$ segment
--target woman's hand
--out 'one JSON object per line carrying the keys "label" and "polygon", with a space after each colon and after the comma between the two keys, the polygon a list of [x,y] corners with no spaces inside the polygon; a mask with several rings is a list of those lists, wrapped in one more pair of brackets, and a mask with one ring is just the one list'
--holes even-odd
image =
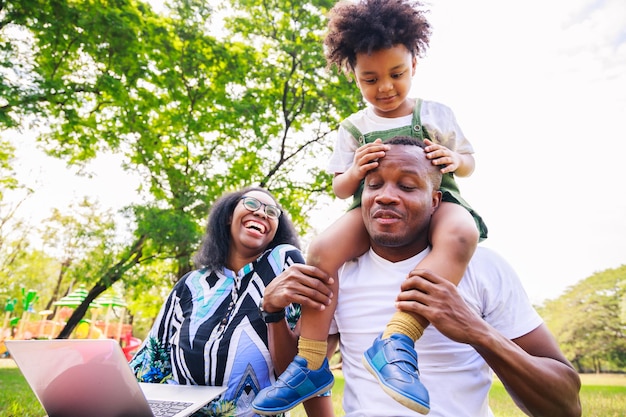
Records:
{"label": "woman's hand", "polygon": [[263,295],[263,310],[269,312],[276,312],[284,308],[291,303],[297,303],[301,305],[312,309],[323,310],[330,304],[331,299],[334,295],[329,286],[333,281],[333,278],[318,268],[313,266],[302,264],[294,264],[288,268],[270,282]]}

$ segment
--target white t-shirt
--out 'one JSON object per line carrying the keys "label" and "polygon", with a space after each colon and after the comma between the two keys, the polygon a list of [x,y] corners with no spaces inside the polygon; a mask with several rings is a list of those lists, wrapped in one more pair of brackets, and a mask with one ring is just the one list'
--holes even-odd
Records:
{"label": "white t-shirt", "polygon": [[[450,108],[438,102],[423,100],[420,110],[420,120],[422,125],[427,132],[432,141],[462,154],[470,154],[474,153],[473,147],[463,133],[456,121],[454,114]],[[391,129],[412,124],[413,114],[395,118],[387,118],[376,115],[372,107],[369,106],[351,115],[347,119],[363,134]],[[334,149],[327,168],[330,173],[345,173],[353,163],[355,150],[360,146],[356,139],[341,125],[338,130]]]}
{"label": "white t-shirt", "polygon": [[[339,333],[343,372],[345,379],[343,406],[347,417],[394,417],[419,415],[387,396],[361,362],[363,353],[383,330],[395,311],[394,302],[407,275],[427,255],[428,249],[407,260],[395,263],[389,262],[370,250],[356,260],[345,264],[339,273],[338,305],[330,333]],[[471,346],[454,342],[438,332],[431,324],[416,343],[421,380],[430,393],[430,417],[485,417],[493,415],[488,404],[488,395],[493,375],[491,370],[483,359]],[[507,262],[492,250],[479,246],[476,251],[458,288],[459,292],[471,308],[507,338],[512,339],[525,335],[539,326],[543,321],[531,304],[516,273]]]}

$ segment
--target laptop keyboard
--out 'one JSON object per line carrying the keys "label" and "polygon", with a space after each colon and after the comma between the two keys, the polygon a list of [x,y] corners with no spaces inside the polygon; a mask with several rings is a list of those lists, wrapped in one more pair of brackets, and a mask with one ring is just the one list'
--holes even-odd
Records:
{"label": "laptop keyboard", "polygon": [[188,402],[166,401],[154,400],[148,400],[149,405],[155,417],[171,417],[193,404],[193,403]]}

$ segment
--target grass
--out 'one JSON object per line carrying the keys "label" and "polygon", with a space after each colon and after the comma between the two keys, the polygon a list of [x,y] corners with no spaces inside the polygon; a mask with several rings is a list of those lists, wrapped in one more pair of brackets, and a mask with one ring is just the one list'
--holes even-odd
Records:
{"label": "grass", "polygon": [[583,405],[583,413],[585,417],[623,417],[626,413],[626,375],[622,374],[585,374],[581,376],[583,385],[581,392],[581,401]]}
{"label": "grass", "polygon": [[[622,374],[581,374],[582,385],[580,394],[584,417],[624,417],[626,413],[626,375]],[[499,381],[494,381],[490,394],[490,404],[496,417],[524,417],[527,416],[517,408],[502,385]]]}
{"label": "grass", "polygon": [[19,370],[10,360],[3,359],[0,368],[0,415],[6,417],[40,417],[45,415],[45,412]]}
{"label": "grass", "polygon": [[[581,401],[583,405],[583,416],[588,417],[624,417],[626,408],[626,375],[620,374],[584,374],[580,376],[583,384],[581,391]],[[0,416],[7,417],[41,417],[46,414],[22,375],[11,360],[3,359],[0,363]],[[490,403],[496,417],[521,417],[525,416],[514,404],[499,381],[495,381],[490,394]],[[335,406],[335,413],[337,417],[343,416],[341,404],[341,394],[344,384],[344,379],[338,371],[333,389],[333,402]],[[291,414],[292,417],[305,417],[304,409],[300,406],[294,409]]]}
{"label": "grass", "polygon": [[[583,408],[583,417],[624,417],[626,413],[626,375],[620,374],[581,374],[582,386],[580,395]],[[490,405],[495,417],[527,417],[524,413],[517,408],[500,381],[495,380],[490,393]],[[344,381],[340,373],[335,373],[335,384],[333,388],[333,400],[336,417],[344,416],[341,404],[341,392],[343,391]],[[291,417],[306,417],[303,407],[298,405],[291,413]]]}

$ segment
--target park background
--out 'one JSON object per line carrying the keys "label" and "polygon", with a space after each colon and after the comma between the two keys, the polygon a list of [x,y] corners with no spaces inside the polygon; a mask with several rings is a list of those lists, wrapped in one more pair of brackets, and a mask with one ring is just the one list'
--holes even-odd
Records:
{"label": "park background", "polygon": [[[321,47],[325,12],[334,2],[231,1],[227,2],[171,2],[172,8],[153,0],[154,11],[140,2],[78,2],[23,0],[4,4],[0,11],[2,51],[0,125],[1,245],[0,302],[17,301],[13,316],[20,318],[24,308],[21,288],[37,290],[37,300],[27,307],[43,311],[82,285],[89,293],[73,317],[73,327],[86,317],[90,301],[107,292],[122,296],[128,304],[128,316],[138,336],[144,334],[172,283],[188,270],[211,202],[222,192],[246,184],[263,184],[275,192],[301,229],[304,243],[342,213],[347,203],[330,199],[330,174],[322,172],[331,150],[337,123],[362,105],[356,87],[342,76],[325,70]],[[626,320],[626,193],[622,160],[626,147],[622,125],[626,112],[626,7],[621,1],[532,1],[521,3],[441,0],[426,3],[433,29],[430,48],[418,64],[413,94],[449,105],[476,150],[477,169],[473,176],[459,181],[463,194],[487,221],[491,235],[483,244],[501,253],[517,270],[532,301],[537,305],[568,356],[583,371],[623,371],[626,363],[624,324]]]}
{"label": "park background", "polygon": [[[622,124],[626,117],[626,7],[621,1],[555,0],[546,2],[537,0],[515,4],[493,0],[473,1],[443,0],[427,2],[433,30],[431,46],[419,63],[414,83],[414,95],[448,104],[475,148],[477,165],[474,176],[459,179],[463,193],[489,223],[490,235],[484,244],[502,253],[521,275],[531,300],[536,303],[561,295],[567,287],[599,271],[626,263],[626,174],[620,158],[626,153],[626,138]],[[102,206],[118,209],[138,199],[139,179],[121,168],[122,158],[115,155],[100,155],[91,165],[95,178],[81,178],[62,161],[45,155],[35,143],[33,131],[2,131],[2,138],[11,137],[17,146],[16,170],[20,179],[37,191],[24,205],[21,212],[33,222],[42,221],[52,207],[65,207],[87,194],[101,202]],[[310,216],[316,231],[321,230],[340,214],[347,204],[340,202],[328,206],[321,200]],[[157,10],[165,11],[162,1],[151,0]],[[327,160],[328,151],[318,159]]]}

